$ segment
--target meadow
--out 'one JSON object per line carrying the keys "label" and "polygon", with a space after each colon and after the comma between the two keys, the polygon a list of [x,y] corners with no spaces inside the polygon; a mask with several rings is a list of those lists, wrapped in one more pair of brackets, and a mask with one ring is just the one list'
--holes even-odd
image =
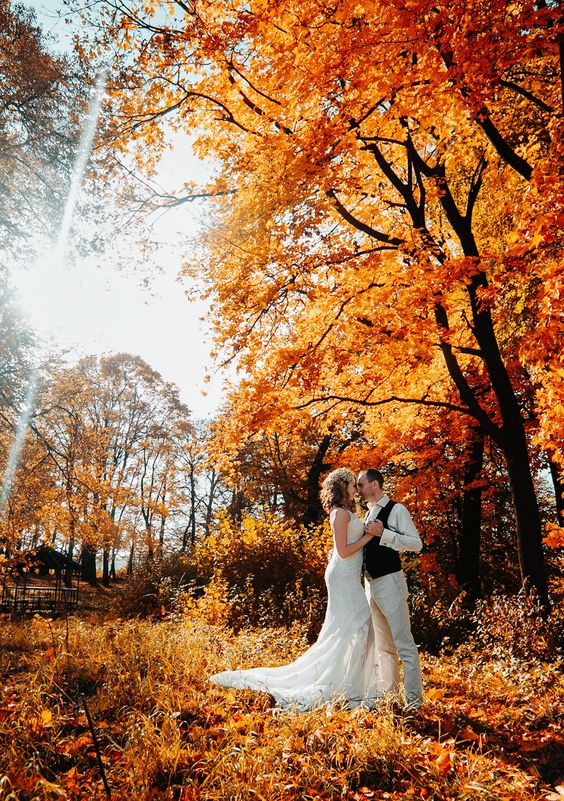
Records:
{"label": "meadow", "polygon": [[426,699],[423,710],[410,716],[398,714],[390,705],[373,710],[326,707],[302,714],[279,710],[268,695],[220,689],[207,681],[216,669],[288,662],[307,646],[306,628],[297,623],[287,628],[248,627],[236,630],[222,622],[217,598],[161,611],[160,616],[126,619],[119,615],[121,588],[110,592],[92,591],[86,607],[68,619],[13,621],[5,615],[0,631],[0,798],[12,801],[124,799],[170,801],[315,801],[323,799],[432,799],[436,801],[558,799],[564,795],[563,665],[550,644],[550,625],[533,637],[538,646],[525,656],[520,646],[527,640],[527,615],[503,641],[490,630],[488,645],[484,633],[436,654],[422,652]]}

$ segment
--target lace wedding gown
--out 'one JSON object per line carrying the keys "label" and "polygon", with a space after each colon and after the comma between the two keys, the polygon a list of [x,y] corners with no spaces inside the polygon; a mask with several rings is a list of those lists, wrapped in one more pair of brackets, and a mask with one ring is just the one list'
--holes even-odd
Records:
{"label": "lace wedding gown", "polygon": [[[373,706],[379,696],[377,689],[377,668],[370,608],[361,583],[362,549],[342,560],[334,546],[325,574],[328,596],[327,609],[323,625],[316,642],[294,662],[280,667],[261,667],[245,670],[227,671],[211,676],[210,681],[225,687],[253,689],[271,694],[279,706],[301,710],[307,710],[331,701],[344,701],[351,707],[359,705]],[[347,532],[348,544],[352,543],[363,537],[363,522],[351,512]]]}

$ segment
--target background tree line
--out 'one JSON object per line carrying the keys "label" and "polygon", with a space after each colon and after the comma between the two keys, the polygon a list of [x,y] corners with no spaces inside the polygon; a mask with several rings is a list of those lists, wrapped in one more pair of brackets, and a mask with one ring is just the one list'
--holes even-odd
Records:
{"label": "background tree line", "polygon": [[[32,549],[42,543],[51,544],[82,560],[84,578],[95,580],[95,554],[102,554],[102,579],[105,584],[116,574],[116,556],[126,559],[129,573],[135,564],[173,550],[186,551],[195,540],[196,534],[209,531],[214,511],[227,490],[220,486],[206,458],[206,432],[191,421],[188,409],[179,402],[177,389],[166,382],[138,357],[121,354],[102,358],[88,357],[71,366],[52,366],[39,376],[28,433],[2,514],[1,524],[3,549],[6,555]],[[4,409],[2,463],[6,465],[19,409]]]}

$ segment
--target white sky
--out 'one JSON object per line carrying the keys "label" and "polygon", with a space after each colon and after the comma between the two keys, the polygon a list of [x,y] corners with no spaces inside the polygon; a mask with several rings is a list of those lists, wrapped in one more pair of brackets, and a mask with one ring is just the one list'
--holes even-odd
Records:
{"label": "white sky", "polygon": [[[20,291],[21,303],[38,332],[75,355],[127,352],[139,355],[167,380],[176,384],[184,401],[197,419],[212,416],[221,400],[220,379],[204,384],[204,375],[209,356],[209,343],[205,338],[206,324],[199,319],[206,314],[206,306],[188,301],[176,276],[181,263],[182,244],[199,229],[198,214],[205,214],[204,207],[188,203],[164,215],[156,224],[154,233],[161,244],[154,256],[154,269],[142,270],[154,275],[149,288],[143,287],[142,276],[130,271],[117,271],[108,259],[86,258],[69,267],[47,259],[25,272],[20,269],[15,279]],[[205,175],[206,167],[193,157],[187,137],[177,136],[173,141],[173,148],[163,156],[156,179],[168,192],[176,189],[181,181]],[[57,51],[69,46],[73,28],[57,18],[57,11],[65,9],[62,0],[24,0],[25,4],[35,8],[40,26],[58,40]],[[179,176],[178,163],[183,164],[183,174]]]}

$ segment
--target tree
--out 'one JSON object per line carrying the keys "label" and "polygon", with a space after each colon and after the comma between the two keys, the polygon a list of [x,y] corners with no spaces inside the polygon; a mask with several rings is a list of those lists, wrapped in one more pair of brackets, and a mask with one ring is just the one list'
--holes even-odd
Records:
{"label": "tree", "polygon": [[4,189],[0,194],[0,250],[6,258],[15,256],[21,261],[22,248],[26,247],[26,258],[46,239],[54,238],[66,197],[65,192],[74,160],[80,120],[78,110],[83,105],[88,87],[84,72],[79,73],[78,62],[72,64],[69,58],[50,54],[45,37],[37,25],[33,11],[8,0],[0,0],[0,181]]}
{"label": "tree", "polygon": [[[205,537],[210,534],[215,513],[217,509],[228,505],[228,489],[225,484],[223,469],[226,454],[215,448],[213,434],[214,425],[210,426],[202,421],[196,421],[185,433],[179,452],[180,488],[185,501],[179,505],[185,508],[182,527],[181,550],[186,551],[194,548],[198,535]],[[221,424],[217,424],[217,428],[221,430]]]}
{"label": "tree", "polygon": [[263,514],[282,513],[286,519],[292,519],[307,526],[319,524],[324,516],[319,497],[320,477],[331,465],[337,454],[337,450],[346,447],[341,438],[313,421],[301,412],[274,417],[271,424],[261,414],[255,419],[256,406],[248,401],[254,397],[254,388],[250,382],[242,381],[237,389],[231,392],[225,407],[211,428],[210,454],[214,464],[219,467],[224,484],[232,489],[241,514],[245,508],[258,510]]}
{"label": "tree", "polygon": [[130,529],[132,510],[146,510],[142,502],[146,479],[146,471],[142,465],[143,459],[154,445],[156,433],[165,427],[167,438],[174,444],[174,435],[168,427],[171,421],[163,418],[163,398],[168,398],[181,416],[188,417],[188,410],[180,407],[176,389],[167,383],[139,357],[128,354],[116,354],[102,358],[88,357],[80,360],[75,369],[82,382],[91,388],[88,401],[83,408],[83,419],[90,433],[89,481],[93,499],[93,520],[98,533],[93,539],[102,546],[102,581],[107,586],[111,572],[115,573],[115,554],[120,542],[122,529]]}
{"label": "tree", "polygon": [[[165,22],[158,3],[134,9],[107,3],[106,40],[128,50],[116,67],[114,137],[128,148],[134,140],[158,149],[164,117],[175,115],[175,124],[199,128],[198,152],[215,157],[221,168],[207,191],[216,195],[217,218],[206,239],[207,254],[195,270],[215,304],[218,342],[255,383],[257,404],[280,409],[285,390],[303,395],[302,408],[344,418],[349,408],[387,406],[393,416],[403,402],[446,409],[472,421],[503,452],[514,503],[520,571],[547,604],[541,520],[531,467],[531,436],[561,462],[561,329],[554,306],[560,272],[557,227],[558,166],[562,147],[562,91],[558,83],[562,21],[557,5],[453,2],[443,6],[423,0],[401,4],[342,2],[329,6],[316,0],[238,3],[203,2],[179,3]],[[539,429],[529,427],[522,399],[525,365],[534,375]],[[548,398],[559,398],[554,413]]]}
{"label": "tree", "polygon": [[7,274],[0,268],[0,412],[2,425],[11,427],[13,423],[12,414],[18,412],[27,392],[34,359],[35,339],[32,331],[26,324],[14,300],[14,293]]}
{"label": "tree", "polygon": [[[28,416],[33,397],[35,380],[33,366],[35,341],[32,332],[26,325],[13,301],[13,291],[4,270],[0,269],[0,473],[2,480],[0,495],[0,524],[2,531],[0,540],[6,552],[10,552],[19,539],[18,526],[30,514],[30,503],[26,502],[22,504],[12,499],[13,486],[24,474],[20,468],[23,462],[31,472],[35,472],[26,459],[25,433]],[[33,483],[31,476],[29,484]]]}
{"label": "tree", "polygon": [[85,357],[75,365],[54,370],[43,378],[31,426],[54,473],[44,490],[52,494],[43,511],[43,523],[51,539],[58,534],[64,540],[71,556],[75,547],[81,545],[84,578],[96,582],[96,552],[102,550],[102,581],[106,586],[115,570],[113,559],[126,534],[130,536],[131,560],[137,545],[136,528],[142,520],[146,533],[146,553],[154,553],[156,535],[161,550],[168,531],[167,524],[177,516],[184,499],[179,489],[181,471],[178,454],[190,425],[188,410],[180,403],[176,387],[167,383],[140,358],[125,353],[106,357]]}
{"label": "tree", "polygon": [[[93,535],[89,525],[90,487],[88,480],[88,468],[92,455],[88,433],[83,417],[83,410],[91,394],[91,387],[81,380],[72,368],[63,368],[54,372],[50,380],[44,374],[39,382],[35,408],[30,420],[30,427],[43,451],[43,458],[51,465],[50,499],[43,509],[43,531],[53,543],[58,535],[66,545],[69,558],[73,560],[75,548],[82,546],[82,563],[83,577],[95,584],[96,578],[95,562],[84,553],[94,548]],[[66,580],[71,580],[70,572]]]}

